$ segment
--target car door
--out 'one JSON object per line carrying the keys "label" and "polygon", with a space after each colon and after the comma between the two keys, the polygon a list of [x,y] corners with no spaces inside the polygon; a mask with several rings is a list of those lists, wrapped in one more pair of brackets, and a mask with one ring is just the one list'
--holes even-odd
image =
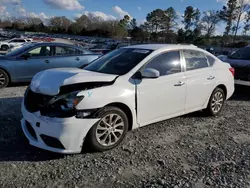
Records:
{"label": "car door", "polygon": [[199,51],[191,50],[183,50],[182,53],[184,58],[185,64],[185,74],[187,86],[187,92],[185,108],[185,112],[187,113],[198,110],[202,109],[208,100],[212,92],[216,85],[216,72],[213,67],[214,66],[210,66],[208,60],[206,56],[203,52]]}
{"label": "car door", "polygon": [[53,68],[53,63],[51,59],[52,54],[52,50],[51,46],[40,46],[31,49],[23,54],[18,58],[18,61],[15,67],[15,72],[17,76],[17,78],[22,80],[25,81],[30,81],[33,77],[36,74],[41,71],[48,69]]}
{"label": "car door", "polygon": [[165,52],[157,56],[145,65],[142,69],[147,68],[152,68],[158,70],[160,73],[160,77],[156,79],[143,79],[138,83],[137,88],[137,94],[138,120],[141,126],[149,124],[155,122],[160,121],[165,119],[183,114],[184,110],[185,103],[186,89],[186,80],[183,72],[182,71],[182,65],[179,51],[172,51],[168,52]]}
{"label": "car door", "polygon": [[55,52],[54,63],[54,68],[72,67],[81,67],[81,65],[83,65],[85,60],[87,60],[82,57],[81,53],[76,49],[72,47],[64,46],[56,46],[54,47]]}

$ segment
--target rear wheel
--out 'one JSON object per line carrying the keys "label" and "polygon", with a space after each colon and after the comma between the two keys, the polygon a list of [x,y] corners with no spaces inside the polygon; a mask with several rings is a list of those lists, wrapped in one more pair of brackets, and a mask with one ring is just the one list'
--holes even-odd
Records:
{"label": "rear wheel", "polygon": [[125,137],[128,130],[128,119],[126,115],[121,109],[114,107],[106,107],[96,116],[101,119],[91,128],[87,136],[86,140],[88,145],[95,151],[104,151],[112,149],[119,145]]}
{"label": "rear wheel", "polygon": [[5,88],[9,83],[9,79],[8,75],[4,70],[0,69],[0,89]]}
{"label": "rear wheel", "polygon": [[7,51],[9,48],[9,46],[7,45],[2,45],[1,48],[3,51]]}
{"label": "rear wheel", "polygon": [[215,116],[219,114],[221,112],[224,105],[225,99],[225,92],[220,88],[216,88],[213,92],[211,96],[206,110],[205,110],[207,114],[211,116]]}

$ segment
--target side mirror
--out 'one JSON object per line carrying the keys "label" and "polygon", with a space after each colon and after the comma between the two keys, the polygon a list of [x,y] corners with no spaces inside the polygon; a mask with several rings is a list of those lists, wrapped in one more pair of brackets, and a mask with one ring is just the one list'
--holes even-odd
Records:
{"label": "side mirror", "polygon": [[143,70],[141,74],[142,78],[154,78],[152,79],[157,78],[160,76],[160,72],[158,70],[151,68],[147,68]]}
{"label": "side mirror", "polygon": [[20,57],[23,59],[27,60],[31,57],[30,54],[24,54]]}

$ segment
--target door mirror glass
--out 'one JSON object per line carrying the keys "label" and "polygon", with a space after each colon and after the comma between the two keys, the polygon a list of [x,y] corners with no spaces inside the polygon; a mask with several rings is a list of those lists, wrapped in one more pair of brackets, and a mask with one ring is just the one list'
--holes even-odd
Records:
{"label": "door mirror glass", "polygon": [[158,70],[151,68],[147,68],[145,69],[141,72],[142,79],[143,78],[158,78],[160,76],[160,72]]}
{"label": "door mirror glass", "polygon": [[24,54],[20,57],[23,59],[27,60],[32,56],[28,53],[26,54]]}

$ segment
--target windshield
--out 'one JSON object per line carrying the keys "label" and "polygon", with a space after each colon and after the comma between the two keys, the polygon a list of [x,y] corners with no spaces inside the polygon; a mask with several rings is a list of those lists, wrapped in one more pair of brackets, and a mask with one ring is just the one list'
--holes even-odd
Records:
{"label": "windshield", "polygon": [[142,49],[128,48],[121,48],[123,49],[118,49],[111,52],[101,57],[93,62],[89,65],[84,68],[86,70],[108,74],[123,75],[127,73],[145,58],[153,51],[151,50]]}
{"label": "windshield", "polygon": [[24,46],[13,51],[8,53],[8,54],[5,55],[9,56],[16,56],[20,54],[33,47],[34,46],[36,45],[34,44],[27,44],[29,45],[24,45]]}

